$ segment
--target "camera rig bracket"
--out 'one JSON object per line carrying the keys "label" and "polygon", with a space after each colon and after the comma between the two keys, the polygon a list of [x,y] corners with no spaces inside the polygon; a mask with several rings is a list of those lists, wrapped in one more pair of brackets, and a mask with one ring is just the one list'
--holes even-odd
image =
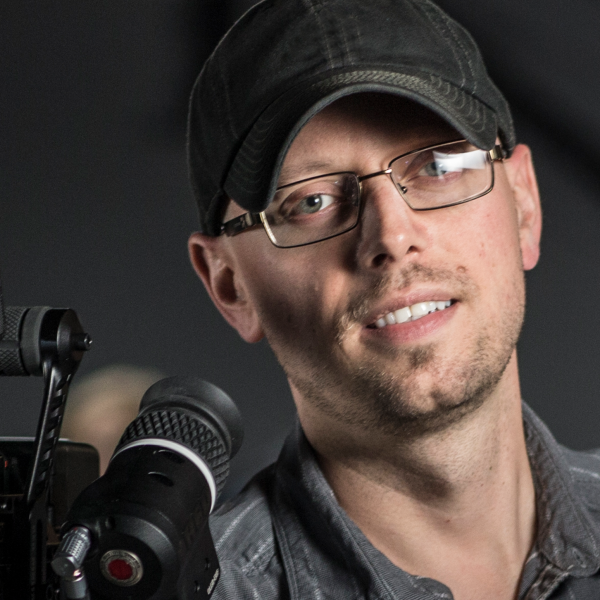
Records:
{"label": "camera rig bracket", "polygon": [[[2,472],[0,483],[0,533],[5,547],[0,549],[0,571],[2,575],[0,599],[21,598],[28,600],[38,600],[57,597],[56,577],[48,567],[48,537],[54,535],[50,523],[48,496],[54,461],[69,386],[84,354],[91,346],[91,338],[84,330],[75,312],[70,309],[43,307],[5,307],[4,334],[0,339],[0,376],[35,375],[44,377],[44,394],[33,449],[25,462],[28,463],[26,479],[22,481],[10,449],[17,447],[6,439],[0,440],[0,465]],[[9,549],[6,542],[10,540],[15,541]]]}

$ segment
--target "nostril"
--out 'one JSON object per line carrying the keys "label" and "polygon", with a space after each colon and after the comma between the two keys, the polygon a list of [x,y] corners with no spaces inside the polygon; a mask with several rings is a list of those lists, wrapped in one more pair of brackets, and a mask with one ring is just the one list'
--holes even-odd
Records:
{"label": "nostril", "polygon": [[[372,267],[377,268],[384,266],[384,265],[389,262],[394,260],[390,253],[382,252],[374,256],[371,263]],[[413,253],[418,252],[417,246],[411,245],[408,249],[406,253],[407,255]]]}
{"label": "nostril", "polygon": [[378,267],[382,266],[386,261],[388,257],[388,255],[384,253],[383,253],[376,255],[373,259],[372,265],[377,268]]}

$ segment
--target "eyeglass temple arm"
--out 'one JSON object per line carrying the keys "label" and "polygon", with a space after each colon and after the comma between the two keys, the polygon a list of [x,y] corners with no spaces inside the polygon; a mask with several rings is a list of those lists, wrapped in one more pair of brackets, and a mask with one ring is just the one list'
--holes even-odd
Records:
{"label": "eyeglass temple arm", "polygon": [[262,222],[259,213],[253,213],[247,212],[222,224],[220,235],[224,234],[228,236],[234,236],[253,226],[260,225]]}
{"label": "eyeglass temple arm", "polygon": [[501,145],[497,144],[489,151],[491,160],[494,161],[503,161],[509,155],[506,151]]}

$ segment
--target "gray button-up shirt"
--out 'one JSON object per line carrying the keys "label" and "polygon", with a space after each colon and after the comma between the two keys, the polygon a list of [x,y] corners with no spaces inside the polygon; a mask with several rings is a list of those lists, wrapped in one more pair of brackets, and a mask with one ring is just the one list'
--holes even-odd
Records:
{"label": "gray button-up shirt", "polygon": [[[240,496],[222,506],[211,519],[211,528],[221,564],[221,578],[213,595],[214,600],[376,600],[452,600],[450,588],[437,581],[409,574],[394,565],[372,545],[338,504],[318,465],[312,450],[298,425],[287,441],[277,462],[254,478]],[[525,435],[536,491],[537,513],[537,536],[534,548],[524,567],[519,600],[600,600],[600,452],[574,452],[560,446],[536,415],[524,404]]]}

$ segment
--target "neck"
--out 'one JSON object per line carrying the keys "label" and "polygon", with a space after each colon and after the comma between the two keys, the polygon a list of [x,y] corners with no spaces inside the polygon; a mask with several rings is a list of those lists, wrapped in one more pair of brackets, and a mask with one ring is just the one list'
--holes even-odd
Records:
{"label": "neck", "polygon": [[331,435],[337,428],[322,415],[316,418],[300,413],[307,437],[317,452],[323,470],[340,504],[372,543],[394,563],[408,572],[437,579],[450,586],[457,600],[477,597],[514,598],[523,565],[533,542],[535,530],[535,496],[524,439],[516,358],[514,355],[499,386],[480,408],[447,430],[407,441],[356,431]]}

